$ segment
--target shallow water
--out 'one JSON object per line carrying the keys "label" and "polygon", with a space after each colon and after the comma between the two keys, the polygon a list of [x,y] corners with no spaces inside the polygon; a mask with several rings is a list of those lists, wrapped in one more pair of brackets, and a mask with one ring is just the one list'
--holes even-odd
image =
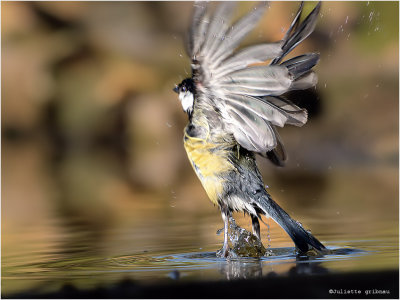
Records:
{"label": "shallow water", "polygon": [[[46,228],[32,227],[28,230],[12,236],[3,234],[2,269],[2,294],[7,295],[28,290],[34,293],[57,291],[66,284],[85,289],[107,286],[128,278],[138,281],[153,283],[163,280],[203,280],[245,278],[251,278],[263,276],[284,276],[288,274],[319,274],[351,271],[396,269],[398,261],[398,251],[397,236],[384,230],[374,232],[375,238],[365,232],[356,239],[352,233],[338,235],[320,232],[314,234],[333,252],[328,255],[313,256],[297,255],[289,238],[275,224],[271,223],[271,238],[270,256],[259,258],[249,258],[225,259],[216,257],[216,251],[221,247],[222,237],[217,235],[215,230],[209,234],[215,238],[215,242],[204,243],[196,241],[196,237],[189,233],[195,228],[187,216],[176,222],[154,222],[153,227],[115,228],[100,238],[88,238],[92,233],[85,232],[80,225],[70,225],[69,232],[40,235],[36,233],[42,233],[57,229],[65,230],[65,224],[56,224],[56,220],[49,223]],[[213,227],[222,225],[217,216],[205,216],[197,232],[207,232]],[[326,221],[319,219],[320,227],[329,226]],[[247,220],[239,217],[240,221],[246,225]],[[313,220],[313,227],[318,228],[317,222]],[[266,227],[261,234],[266,237]],[[165,233],[162,239],[159,230]],[[215,223],[210,227],[210,221]]]}
{"label": "shallow water", "polygon": [[[285,276],[292,273],[311,274],[358,271],[374,271],[398,269],[398,169],[391,165],[377,165],[327,169],[323,171],[290,167],[271,173],[270,165],[263,169],[264,179],[273,198],[290,214],[334,253],[329,255],[304,257],[296,256],[292,242],[285,232],[272,221],[264,218],[265,224],[261,224],[262,243],[272,251],[273,255],[259,259],[247,258],[226,260],[216,257],[215,252],[221,248],[223,236],[216,233],[223,225],[219,211],[209,203],[200,184],[185,160],[183,165],[187,167],[187,173],[177,181],[162,188],[142,188],[127,181],[122,172],[115,168],[115,160],[104,154],[72,154],[51,168],[46,167],[48,159],[40,144],[34,143],[19,147],[3,146],[2,155],[8,154],[2,165],[2,295],[6,296],[24,292],[34,293],[56,291],[67,284],[82,289],[109,286],[126,278],[151,284],[167,280],[212,280],[266,276]],[[234,213],[237,224],[249,230],[251,226],[250,217]]]}

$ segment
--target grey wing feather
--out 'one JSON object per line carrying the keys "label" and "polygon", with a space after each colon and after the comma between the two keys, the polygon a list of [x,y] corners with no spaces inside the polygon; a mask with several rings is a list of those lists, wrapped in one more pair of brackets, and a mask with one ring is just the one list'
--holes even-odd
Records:
{"label": "grey wing feather", "polygon": [[306,110],[300,108],[296,105],[287,100],[280,97],[272,96],[268,96],[261,98],[261,99],[276,109],[280,111],[286,115],[288,119],[287,118],[286,124],[297,126],[301,126],[306,123],[308,118],[308,114]]}
{"label": "grey wing feather", "polygon": [[225,31],[229,28],[230,20],[234,8],[236,4],[235,2],[225,1],[220,4],[217,8],[210,22],[208,29],[207,35],[201,50],[201,55],[206,59],[210,57],[220,45],[224,38]]}
{"label": "grey wing feather", "polygon": [[222,89],[226,93],[234,93],[254,96],[281,95],[291,90],[307,89],[316,85],[317,83],[317,76],[314,72],[309,71],[303,75],[304,71],[300,74],[303,76],[296,78],[285,66],[279,65],[275,65],[273,66],[259,66],[243,69],[233,73],[231,73],[218,80],[218,84],[215,86]]}
{"label": "grey wing feather", "polygon": [[197,1],[194,6],[194,11],[192,19],[192,24],[190,28],[189,35],[189,51],[192,58],[193,58],[194,54],[198,52],[203,44],[205,39],[209,22],[209,18],[207,15],[207,2],[203,1]]}
{"label": "grey wing feather", "polygon": [[215,79],[223,76],[234,71],[246,68],[247,66],[251,64],[264,62],[277,56],[282,52],[282,45],[281,41],[276,43],[271,43],[263,44],[247,47],[240,51],[223,61],[223,64],[222,64],[216,68]]}
{"label": "grey wing feather", "polygon": [[240,145],[248,150],[259,153],[264,153],[276,147],[276,139],[270,124],[257,115],[251,113],[247,110],[233,104],[226,108],[230,116],[230,123],[233,127],[232,131],[235,138]]}
{"label": "grey wing feather", "polygon": [[263,99],[246,95],[239,95],[229,94],[224,98],[225,102],[228,106],[231,105],[245,109],[251,114],[255,114],[276,126],[282,127],[286,124],[301,126],[305,124],[307,120],[307,112],[303,109],[301,109],[294,104],[290,105],[278,98],[270,97]]}
{"label": "grey wing feather", "polygon": [[246,15],[234,24],[226,33],[225,38],[221,43],[219,49],[211,56],[211,60],[213,63],[213,65],[218,65],[220,62],[231,54],[246,35],[251,31],[261,18],[267,6],[266,2],[258,5],[254,8],[252,12]]}
{"label": "grey wing feather", "polygon": [[[193,78],[198,92],[206,97],[196,97],[197,107],[216,106],[220,112],[221,122],[225,124],[228,131],[242,147],[267,157],[275,164],[282,165],[286,157],[283,145],[274,126],[283,126],[287,124],[301,126],[307,122],[307,111],[278,96],[294,89],[304,89],[314,86],[317,81],[316,75],[311,70],[319,60],[319,55],[314,53],[304,54],[280,63],[283,58],[296,46],[311,34],[315,26],[320,6],[320,2],[302,23],[300,19],[303,7],[302,3],[288,31],[282,41],[251,46],[235,53],[234,50],[260,19],[267,7],[266,3],[257,6],[254,10],[237,21],[234,25],[230,27],[230,19],[234,4],[227,2],[217,7],[212,17],[206,12],[206,4],[197,2],[191,30],[190,49],[192,60]],[[252,64],[264,62],[272,58],[270,65],[251,66]]]}
{"label": "grey wing feather", "polygon": [[293,82],[290,88],[290,90],[304,90],[313,87],[317,84],[318,80],[318,78],[316,74],[312,71],[310,71]]}
{"label": "grey wing feather", "polygon": [[218,80],[218,86],[234,93],[251,95],[255,96],[274,95],[279,95],[289,90],[292,80],[286,67],[276,66],[254,66],[231,73]]}
{"label": "grey wing feather", "polygon": [[274,126],[271,126],[274,132],[277,142],[277,146],[273,149],[267,152],[265,156],[273,163],[278,166],[282,167],[287,159],[287,157],[285,149],[282,141],[279,134]]}

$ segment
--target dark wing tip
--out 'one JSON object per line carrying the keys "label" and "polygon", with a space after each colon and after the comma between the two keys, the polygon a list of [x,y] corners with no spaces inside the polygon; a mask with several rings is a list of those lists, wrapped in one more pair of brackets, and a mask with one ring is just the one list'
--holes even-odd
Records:
{"label": "dark wing tip", "polygon": [[285,165],[286,156],[285,158],[279,157],[275,151],[273,150],[266,152],[266,154],[267,158],[276,166],[280,167],[284,167]]}
{"label": "dark wing tip", "polygon": [[319,13],[321,6],[321,0],[318,3],[302,22],[300,22],[300,18],[303,10],[304,4],[302,1],[299,8],[293,21],[283,40],[284,43],[282,47],[282,54],[274,59],[270,64],[277,64],[290,52],[299,44],[309,36],[313,31],[315,27],[317,21],[317,17]]}

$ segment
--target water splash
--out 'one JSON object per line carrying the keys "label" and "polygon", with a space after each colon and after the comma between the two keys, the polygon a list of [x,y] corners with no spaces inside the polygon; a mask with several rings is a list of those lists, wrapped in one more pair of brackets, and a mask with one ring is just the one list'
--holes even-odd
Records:
{"label": "water splash", "polygon": [[273,254],[272,250],[271,249],[271,242],[270,227],[269,223],[266,223],[267,229],[267,241],[268,241],[267,245],[266,256],[272,256]]}
{"label": "water splash", "polygon": [[229,217],[229,232],[228,236],[231,243],[231,250],[229,254],[229,258],[244,257],[259,257],[266,256],[267,251],[260,240],[255,235],[243,228],[237,225],[233,217]]}

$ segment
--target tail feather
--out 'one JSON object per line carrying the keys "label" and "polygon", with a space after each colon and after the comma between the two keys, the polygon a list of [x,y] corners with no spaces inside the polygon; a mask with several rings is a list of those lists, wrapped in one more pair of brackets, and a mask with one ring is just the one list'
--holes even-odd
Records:
{"label": "tail feather", "polygon": [[303,228],[301,224],[293,219],[275,202],[271,198],[266,191],[266,195],[260,198],[256,205],[265,214],[270,216],[275,221],[286,231],[293,241],[298,249],[302,252],[306,252],[314,248],[320,251],[326,249],[324,245],[320,242],[310,233]]}

